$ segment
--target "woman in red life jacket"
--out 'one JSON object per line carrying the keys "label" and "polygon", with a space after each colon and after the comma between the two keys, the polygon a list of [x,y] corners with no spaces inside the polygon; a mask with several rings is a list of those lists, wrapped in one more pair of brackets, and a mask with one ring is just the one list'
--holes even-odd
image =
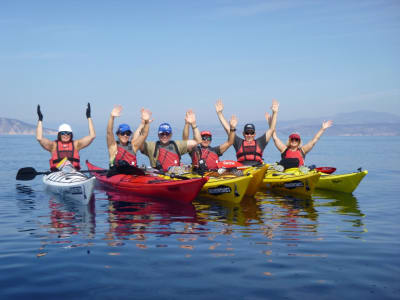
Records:
{"label": "woman in red life jacket", "polygon": [[195,140],[172,140],[172,129],[169,123],[161,123],[158,130],[159,141],[155,142],[146,141],[142,146],[140,150],[144,155],[148,156],[151,166],[158,169],[163,172],[166,172],[171,167],[180,165],[180,161],[181,155],[191,151],[195,146],[201,142],[201,138],[197,126],[194,112],[190,110],[186,115],[185,122],[190,124],[195,133]]}
{"label": "woman in red life jacket", "polygon": [[43,148],[51,153],[50,168],[53,172],[57,170],[57,165],[65,156],[78,171],[80,168],[80,162],[79,151],[84,148],[90,145],[96,136],[91,115],[91,110],[90,103],[88,103],[86,111],[86,116],[88,120],[89,130],[89,135],[77,140],[73,140],[73,134],[70,125],[66,124],[59,125],[57,140],[53,141],[43,137],[43,124],[42,126],[43,115],[40,108],[40,105],[37,106],[38,122],[36,132],[36,138]]}
{"label": "woman in red life jacket", "polygon": [[116,132],[118,140],[115,140],[113,130],[115,118],[121,116],[122,106],[118,105],[112,109],[107,126],[107,144],[109,156],[109,165],[111,171],[107,174],[110,176],[120,173],[129,172],[129,166],[137,166],[136,154],[138,150],[143,144],[148,135],[151,113],[148,109],[141,108],[141,124],[135,133],[135,134],[131,140],[132,132],[128,124],[120,124]]}
{"label": "woman in red life jacket", "polygon": [[[190,153],[192,160],[192,165],[194,169],[201,172],[218,169],[218,164],[219,158],[233,143],[235,138],[235,134],[237,123],[237,118],[233,115],[230,121],[230,130],[227,141],[219,146],[211,147],[212,135],[210,131],[203,131],[200,133],[201,137],[201,143],[194,147]],[[183,140],[188,140],[189,136],[189,123],[185,121],[185,125],[183,131]],[[193,135],[195,136],[196,132],[193,129]]]}
{"label": "woman in red life jacket", "polygon": [[316,134],[311,141],[304,145],[302,145],[300,135],[296,133],[293,133],[290,135],[286,145],[280,140],[275,131],[273,134],[273,138],[276,148],[280,151],[282,159],[279,164],[283,166],[285,169],[290,168],[304,166],[304,160],[306,155],[314,146],[325,131],[328,128],[332,126],[333,122],[330,120],[325,122],[323,122],[320,130]]}
{"label": "woman in red life jacket", "polygon": [[[244,126],[243,135],[244,139],[235,134],[234,144],[233,144],[236,151],[237,161],[245,165],[249,165],[251,166],[258,165],[263,163],[263,157],[262,159],[263,152],[271,137],[275,129],[278,110],[279,110],[279,103],[273,99],[271,109],[273,113],[270,124],[270,128],[264,134],[257,138],[255,138],[256,133],[254,124],[249,123]],[[229,134],[229,125],[222,113],[224,107],[221,99],[219,99],[215,105],[217,114],[219,119],[227,134]],[[269,117],[268,112],[265,115],[265,117],[268,121]]]}

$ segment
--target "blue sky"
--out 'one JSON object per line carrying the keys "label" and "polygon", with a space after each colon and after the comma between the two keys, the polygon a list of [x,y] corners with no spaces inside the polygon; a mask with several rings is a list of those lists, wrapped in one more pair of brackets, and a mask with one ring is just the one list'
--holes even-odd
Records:
{"label": "blue sky", "polygon": [[182,123],[185,111],[190,108],[195,109],[199,123],[217,123],[214,107],[215,101],[221,96],[225,105],[225,115],[237,114],[240,124],[253,120],[262,120],[274,97],[281,103],[279,119],[323,116],[363,109],[386,112],[400,112],[400,1],[251,1],[217,0],[213,1],[22,1],[0,1],[0,97],[3,108],[0,116],[36,123],[36,104],[40,103],[44,113],[46,125],[54,128],[61,122],[68,122],[78,127],[86,124],[85,105],[89,100],[93,108],[93,118],[98,129],[102,131],[113,105],[120,104],[125,108],[120,121],[137,125],[140,107],[146,107],[152,110],[156,125],[161,122]]}

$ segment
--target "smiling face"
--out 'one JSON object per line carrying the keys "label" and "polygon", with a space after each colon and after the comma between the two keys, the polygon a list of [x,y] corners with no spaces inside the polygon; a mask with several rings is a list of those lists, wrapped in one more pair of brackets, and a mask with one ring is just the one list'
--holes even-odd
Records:
{"label": "smiling face", "polygon": [[243,132],[244,139],[247,141],[253,141],[255,138],[255,131],[251,130],[245,130],[247,131]]}
{"label": "smiling face", "polygon": [[72,132],[62,131],[60,133],[59,131],[60,140],[61,142],[66,143],[71,141],[72,137]]}
{"label": "smiling face", "polygon": [[203,147],[207,147],[210,146],[212,139],[213,138],[209,135],[202,135],[202,140],[201,144]]}
{"label": "smiling face", "polygon": [[299,148],[300,144],[300,139],[299,139],[296,137],[291,137],[293,138],[289,138],[289,148],[292,150],[297,150]]}
{"label": "smiling face", "polygon": [[172,136],[172,133],[164,132],[158,134],[159,138],[159,140],[161,143],[162,144],[167,144],[170,140]]}
{"label": "smiling face", "polygon": [[119,132],[118,131],[117,136],[119,140],[122,145],[126,145],[129,141],[130,137],[132,133],[131,131],[126,131],[124,132]]}

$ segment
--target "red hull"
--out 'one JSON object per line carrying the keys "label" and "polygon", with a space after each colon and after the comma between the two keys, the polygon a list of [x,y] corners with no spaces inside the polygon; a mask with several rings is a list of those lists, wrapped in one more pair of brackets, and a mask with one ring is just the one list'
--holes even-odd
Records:
{"label": "red hull", "polygon": [[[105,185],[114,189],[130,193],[134,195],[156,199],[160,199],[170,201],[177,201],[185,203],[190,203],[194,200],[204,184],[207,182],[208,178],[200,178],[184,180],[167,180],[157,176],[149,175],[142,176],[121,174],[110,177],[107,177],[101,173],[93,172],[92,174],[96,177],[98,181]],[[87,161],[86,163],[89,170],[104,170],[92,164]]]}

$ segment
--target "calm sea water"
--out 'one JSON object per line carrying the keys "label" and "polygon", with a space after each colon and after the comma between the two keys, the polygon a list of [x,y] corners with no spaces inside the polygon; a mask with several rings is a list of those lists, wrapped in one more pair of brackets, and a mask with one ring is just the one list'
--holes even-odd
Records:
{"label": "calm sea water", "polygon": [[[323,137],[307,158],[308,163],[337,167],[339,172],[349,172],[361,167],[370,171],[353,195],[334,193],[320,193],[307,200],[272,195],[262,192],[238,205],[197,199],[192,205],[177,205],[154,200],[143,202],[121,195],[96,188],[94,201],[87,207],[46,194],[39,175],[32,181],[15,181],[15,174],[20,167],[32,166],[39,171],[47,170],[49,156],[31,136],[0,136],[0,299],[136,299],[218,299],[225,297],[238,299],[400,299],[400,184],[400,137]],[[92,145],[81,152],[81,157],[101,166],[107,167],[107,157],[104,138],[98,137]],[[267,146],[265,158],[271,163],[280,157],[272,144]],[[225,158],[233,158],[233,151],[229,150]],[[216,139],[215,144],[225,139]]]}

